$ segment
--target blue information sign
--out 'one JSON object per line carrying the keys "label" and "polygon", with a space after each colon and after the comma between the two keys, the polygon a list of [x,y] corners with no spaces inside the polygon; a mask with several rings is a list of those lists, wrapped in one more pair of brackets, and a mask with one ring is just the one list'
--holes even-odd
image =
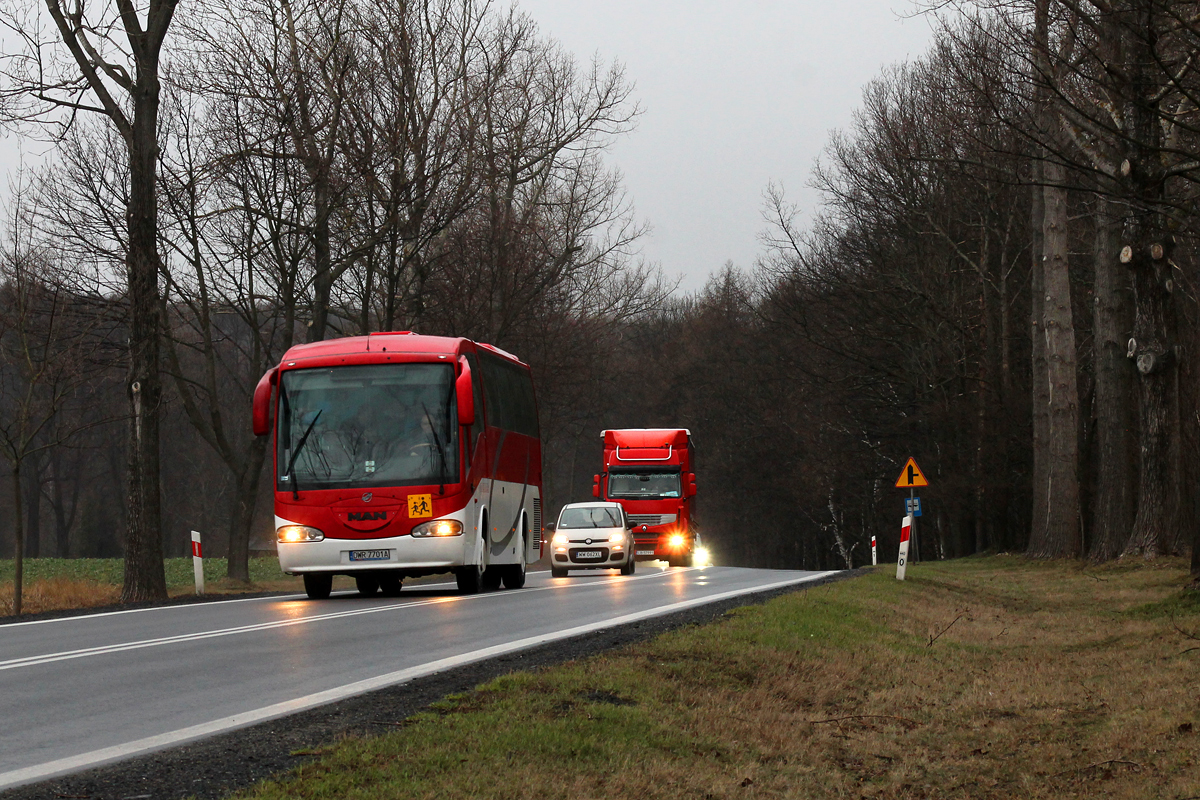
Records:
{"label": "blue information sign", "polygon": [[906,513],[914,517],[922,517],[921,500],[918,496],[913,498],[905,498],[905,507]]}

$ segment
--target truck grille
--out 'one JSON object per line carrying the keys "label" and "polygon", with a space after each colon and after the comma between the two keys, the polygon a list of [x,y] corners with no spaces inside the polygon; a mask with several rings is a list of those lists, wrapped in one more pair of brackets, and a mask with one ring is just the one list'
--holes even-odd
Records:
{"label": "truck grille", "polygon": [[645,525],[654,526],[670,524],[675,522],[677,518],[677,514],[630,514],[629,518],[631,526],[638,526]]}

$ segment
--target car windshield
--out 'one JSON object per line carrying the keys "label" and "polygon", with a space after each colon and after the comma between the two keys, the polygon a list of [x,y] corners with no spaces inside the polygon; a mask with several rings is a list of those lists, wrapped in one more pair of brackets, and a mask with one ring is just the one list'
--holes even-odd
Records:
{"label": "car windshield", "polygon": [[277,487],[281,491],[451,483],[457,481],[457,437],[453,366],[448,364],[388,364],[285,371],[280,386]]}
{"label": "car windshield", "polygon": [[652,499],[680,497],[680,472],[666,473],[610,472],[608,479],[608,497],[619,498]]}
{"label": "car windshield", "polygon": [[561,514],[558,529],[601,528],[624,527],[620,511],[612,507],[577,507],[575,508],[565,508]]}

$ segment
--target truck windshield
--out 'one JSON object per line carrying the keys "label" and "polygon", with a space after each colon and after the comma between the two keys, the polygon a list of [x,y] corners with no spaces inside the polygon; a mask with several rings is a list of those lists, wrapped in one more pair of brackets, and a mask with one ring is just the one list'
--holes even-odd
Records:
{"label": "truck windshield", "polygon": [[608,494],[610,498],[647,499],[680,498],[680,473],[643,473],[610,471],[608,479]]}
{"label": "truck windshield", "polygon": [[453,366],[448,364],[386,364],[286,371],[281,379],[278,448],[278,491],[455,483],[458,479],[457,436]]}
{"label": "truck windshield", "polygon": [[561,512],[558,529],[599,528],[625,527],[618,509],[610,507],[584,507],[582,508],[566,508]]}

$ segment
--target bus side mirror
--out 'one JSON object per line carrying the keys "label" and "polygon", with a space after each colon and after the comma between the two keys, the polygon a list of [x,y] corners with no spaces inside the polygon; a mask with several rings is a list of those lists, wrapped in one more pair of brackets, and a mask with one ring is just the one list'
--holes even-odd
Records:
{"label": "bus side mirror", "polygon": [[470,368],[465,358],[459,358],[462,369],[455,385],[459,424],[467,426],[474,425],[475,419],[474,398]]}
{"label": "bus side mirror", "polygon": [[600,497],[600,475],[593,475],[593,484],[592,491],[593,497],[598,498]]}
{"label": "bus side mirror", "polygon": [[262,436],[268,434],[271,429],[271,409],[272,389],[278,380],[278,366],[264,374],[256,386],[253,397],[252,416],[253,432],[255,436]]}
{"label": "bus side mirror", "polygon": [[697,491],[695,477],[695,473],[688,473],[687,478],[687,496],[691,497],[696,495]]}

